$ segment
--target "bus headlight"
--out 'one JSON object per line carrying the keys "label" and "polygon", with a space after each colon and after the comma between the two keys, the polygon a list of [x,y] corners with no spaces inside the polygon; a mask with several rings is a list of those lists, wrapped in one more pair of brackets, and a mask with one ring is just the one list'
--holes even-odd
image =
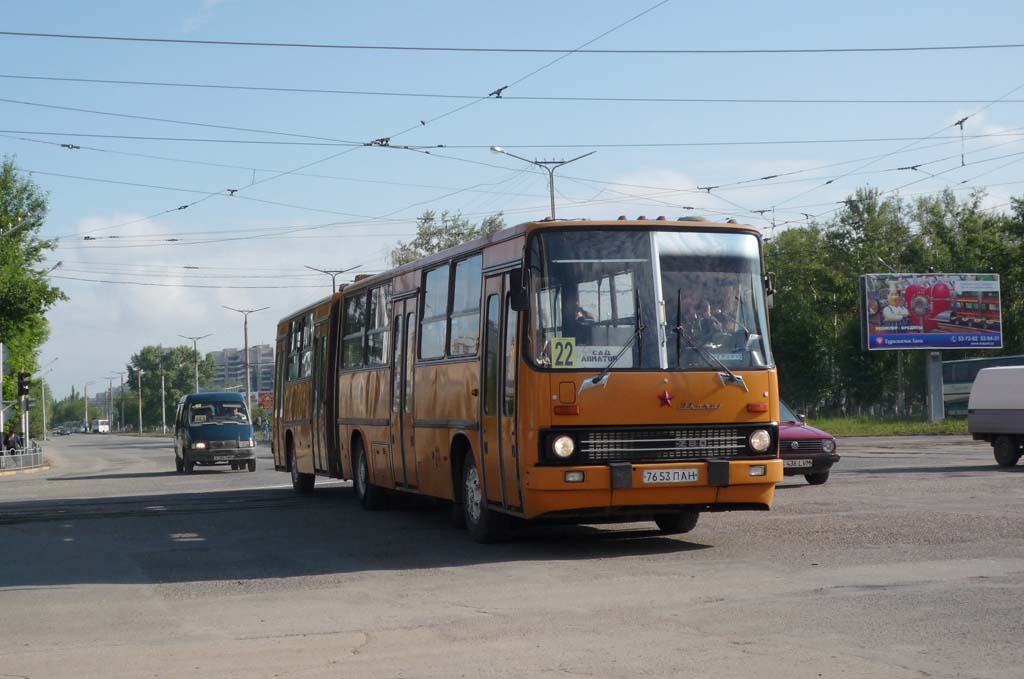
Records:
{"label": "bus headlight", "polygon": [[195,449],[205,449],[207,446],[205,442],[199,441],[201,442],[195,442],[192,444],[192,448]]}
{"label": "bus headlight", "polygon": [[836,446],[834,440],[830,439],[823,442],[823,451],[826,453],[830,453],[834,452]]}
{"label": "bus headlight", "polygon": [[748,440],[751,449],[758,453],[762,453],[767,452],[771,444],[771,435],[765,430],[759,429],[754,431],[749,435]]}
{"label": "bus headlight", "polygon": [[572,438],[566,435],[559,435],[552,442],[552,451],[557,458],[564,459],[569,457],[575,452],[575,444]]}

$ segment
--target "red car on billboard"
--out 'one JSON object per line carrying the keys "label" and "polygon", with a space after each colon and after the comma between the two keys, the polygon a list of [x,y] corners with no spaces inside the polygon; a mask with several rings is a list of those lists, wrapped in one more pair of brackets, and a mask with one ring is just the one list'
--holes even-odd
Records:
{"label": "red car on billboard", "polygon": [[836,440],[831,434],[808,425],[784,403],[780,402],[781,419],[779,428],[780,456],[783,460],[785,476],[803,475],[810,485],[820,485],[828,480],[832,465],[839,461],[840,457],[836,451]]}

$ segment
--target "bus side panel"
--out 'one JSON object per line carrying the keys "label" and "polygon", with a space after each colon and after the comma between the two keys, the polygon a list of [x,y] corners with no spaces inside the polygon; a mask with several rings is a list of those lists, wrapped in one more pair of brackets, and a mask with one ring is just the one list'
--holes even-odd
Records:
{"label": "bus side panel", "polygon": [[[284,405],[284,380],[286,372],[287,348],[287,342],[283,340],[277,340],[276,345],[274,380],[274,389],[272,441],[275,468],[284,469],[287,463],[285,446]],[[283,324],[278,331],[278,337],[287,332],[287,325]]]}
{"label": "bus side panel", "polygon": [[415,384],[415,440],[417,472],[421,491],[426,494],[449,499],[453,497],[453,478],[461,477],[461,469],[452,469],[451,449],[454,438],[461,435],[469,441],[478,465],[480,464],[479,424],[479,360],[470,360],[430,364],[421,364],[416,367]]}
{"label": "bus side panel", "polygon": [[284,425],[285,431],[291,433],[297,468],[300,473],[314,473],[311,418],[312,414],[312,379],[306,378],[285,384]]}

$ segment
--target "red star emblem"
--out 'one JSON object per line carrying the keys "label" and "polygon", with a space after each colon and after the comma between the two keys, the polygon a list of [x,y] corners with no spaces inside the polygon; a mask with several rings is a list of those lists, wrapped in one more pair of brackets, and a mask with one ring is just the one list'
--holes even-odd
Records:
{"label": "red star emblem", "polygon": [[666,388],[658,397],[661,403],[661,407],[672,407],[672,396]]}

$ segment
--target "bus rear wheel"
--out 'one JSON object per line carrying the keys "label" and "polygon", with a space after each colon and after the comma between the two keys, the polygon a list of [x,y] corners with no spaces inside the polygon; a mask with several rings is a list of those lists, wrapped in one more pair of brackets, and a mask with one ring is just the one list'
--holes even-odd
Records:
{"label": "bus rear wheel", "polygon": [[[307,494],[313,491],[315,483],[315,474],[300,473],[297,468],[297,463],[294,451],[290,446],[288,453],[288,461],[293,489],[300,494]],[[250,471],[255,471],[255,461],[252,461]]]}
{"label": "bus rear wheel", "polygon": [[699,517],[699,513],[692,511],[683,511],[676,513],[655,515],[654,520],[659,530],[663,534],[670,535],[687,533],[691,531],[696,527]]}
{"label": "bus rear wheel", "polygon": [[387,503],[383,488],[373,485],[370,481],[367,456],[361,442],[357,441],[355,445],[355,455],[356,461],[353,472],[354,478],[353,482],[356,496],[362,506],[368,510],[376,510],[383,509]]}
{"label": "bus rear wheel", "polygon": [[1014,439],[1008,436],[999,436],[993,442],[993,449],[995,460],[1000,466],[1007,467],[1012,467],[1016,465],[1021,456],[1021,452]]}
{"label": "bus rear wheel", "polygon": [[483,543],[493,542],[500,539],[506,535],[508,527],[508,518],[503,514],[488,509],[479,473],[470,452],[465,458],[462,477],[462,505],[466,528],[473,540]]}

